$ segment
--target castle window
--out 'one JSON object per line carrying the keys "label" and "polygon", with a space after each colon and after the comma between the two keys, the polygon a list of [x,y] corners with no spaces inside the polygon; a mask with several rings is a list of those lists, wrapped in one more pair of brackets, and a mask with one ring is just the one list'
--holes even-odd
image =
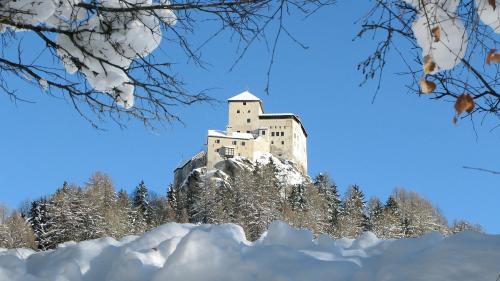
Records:
{"label": "castle window", "polygon": [[274,144],[274,141],[271,141],[271,144]]}
{"label": "castle window", "polygon": [[284,132],[281,132],[281,136],[284,136]]}
{"label": "castle window", "polygon": [[246,105],[246,102],[243,102],[243,105]]}
{"label": "castle window", "polygon": [[233,146],[234,145],[237,145],[237,141],[232,141]]}
{"label": "castle window", "polygon": [[285,142],[284,141],[280,142],[282,143],[283,146]]}
{"label": "castle window", "polygon": [[281,154],[277,155],[280,157],[283,155]]}
{"label": "castle window", "polygon": [[243,140],[241,143],[242,146],[245,146],[245,142]]}
{"label": "castle window", "polygon": [[271,132],[271,136],[275,136],[275,132]]}
{"label": "castle window", "polygon": [[219,149],[214,150],[217,152],[219,152]]}
{"label": "castle window", "polygon": [[240,133],[239,129],[237,132],[238,133]]}
{"label": "castle window", "polygon": [[262,132],[261,130],[261,135],[265,135],[266,132],[263,130]]}
{"label": "castle window", "polygon": [[246,133],[250,133],[250,131],[246,131]]}
{"label": "castle window", "polygon": [[240,110],[238,108],[237,113],[240,113]]}
{"label": "castle window", "polygon": [[221,140],[217,139],[216,138],[215,143],[219,144],[217,143],[220,143],[220,141]]}
{"label": "castle window", "polygon": [[251,110],[248,110],[248,113],[251,113]]}
{"label": "castle window", "polygon": [[250,123],[251,121],[251,119],[247,119],[247,123]]}

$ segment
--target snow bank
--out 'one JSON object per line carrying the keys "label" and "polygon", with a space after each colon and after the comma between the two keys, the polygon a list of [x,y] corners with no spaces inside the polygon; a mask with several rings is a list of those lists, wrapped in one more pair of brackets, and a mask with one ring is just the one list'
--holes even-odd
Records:
{"label": "snow bank", "polygon": [[275,222],[265,234],[255,243],[248,242],[241,227],[232,224],[216,225],[166,224],[139,237],[135,236],[127,237],[119,241],[109,238],[100,239],[78,243],[65,243],[55,250],[44,252],[35,252],[28,250],[10,250],[0,249],[0,281],[61,281],[65,280],[80,281],[144,281],[237,280],[241,281],[270,280],[350,280],[357,281],[396,280],[415,281],[419,280],[488,281],[495,280],[500,272],[500,236],[466,232],[446,238],[436,233],[413,239],[380,240],[371,233],[366,233],[356,240],[350,239],[333,240],[323,235],[315,240],[309,231],[292,229],[283,222]]}

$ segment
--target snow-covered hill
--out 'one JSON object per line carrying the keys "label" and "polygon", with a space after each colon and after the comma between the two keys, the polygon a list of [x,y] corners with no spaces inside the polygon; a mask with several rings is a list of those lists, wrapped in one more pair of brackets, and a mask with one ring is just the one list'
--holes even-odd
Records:
{"label": "snow-covered hill", "polygon": [[0,250],[0,281],[133,281],[195,280],[212,281],[300,280],[375,281],[431,281],[495,281],[500,272],[500,236],[466,232],[447,237],[436,233],[413,239],[379,240],[371,233],[366,233],[356,240],[344,239],[336,241],[324,236],[314,241],[310,231],[290,229],[285,223],[275,222],[265,234],[255,243],[248,242],[241,228],[236,225],[198,225],[169,223],[138,237],[127,237],[120,241],[106,238],[78,243],[65,243],[56,250],[36,253],[29,250]]}
{"label": "snow-covered hill", "polygon": [[190,172],[190,173],[183,176],[184,180],[180,186],[185,186],[188,182],[189,176],[196,172],[199,176],[198,178],[210,178],[213,180],[229,181],[231,177],[235,177],[239,173],[244,170],[251,173],[258,166],[263,166],[271,162],[274,163],[276,170],[276,176],[279,182],[284,186],[290,186],[312,181],[309,177],[305,175],[297,168],[293,162],[278,158],[268,153],[266,153],[261,155],[253,162],[244,157],[235,157],[220,162],[215,165],[215,169],[207,171],[206,167],[197,168]]}

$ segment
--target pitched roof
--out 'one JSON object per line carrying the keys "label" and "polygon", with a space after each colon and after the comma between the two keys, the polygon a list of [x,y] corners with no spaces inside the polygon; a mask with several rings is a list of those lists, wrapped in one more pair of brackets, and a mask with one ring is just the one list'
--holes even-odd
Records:
{"label": "pitched roof", "polygon": [[261,102],[261,100],[257,97],[248,91],[245,91],[241,93],[228,99],[227,101],[229,102],[236,101],[257,101]]}

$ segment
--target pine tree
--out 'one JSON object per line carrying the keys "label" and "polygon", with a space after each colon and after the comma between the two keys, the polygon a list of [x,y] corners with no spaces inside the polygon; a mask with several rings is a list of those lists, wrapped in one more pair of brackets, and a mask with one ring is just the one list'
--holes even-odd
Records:
{"label": "pine tree", "polygon": [[43,250],[47,250],[52,243],[50,239],[49,231],[50,227],[50,219],[48,216],[48,207],[49,203],[46,198],[41,198],[36,200],[31,203],[31,207],[29,211],[29,218],[28,220],[34,232],[36,241],[38,246],[38,249]]}
{"label": "pine tree", "polygon": [[141,233],[147,230],[151,222],[151,208],[150,204],[148,200],[149,196],[147,187],[142,180],[136,188],[133,195],[133,206],[135,213],[135,217],[134,224],[136,229],[136,233]]}
{"label": "pine tree", "polygon": [[325,212],[325,221],[319,223],[323,224],[323,228],[325,232],[331,235],[332,237],[339,238],[339,217],[341,205],[340,195],[339,195],[337,186],[333,183],[328,175],[321,172],[314,180],[314,185],[320,193],[325,199],[326,206],[324,206]]}
{"label": "pine tree", "polygon": [[121,188],[117,195],[117,216],[119,219],[119,225],[118,223],[116,238],[120,238],[127,235],[133,234],[135,229],[133,224],[135,216],[135,214],[132,208],[132,204],[129,199],[127,192]]}
{"label": "pine tree", "polygon": [[306,211],[307,209],[307,201],[305,196],[306,189],[304,184],[297,184],[292,186],[290,195],[288,199],[292,210]]}
{"label": "pine tree", "polygon": [[377,237],[381,238],[382,236],[384,224],[383,214],[384,212],[384,207],[379,198],[377,197],[372,197],[369,201],[367,207],[367,212],[369,220],[369,226],[370,226],[368,230],[371,231],[377,235]]}
{"label": "pine tree", "polygon": [[368,219],[364,212],[365,208],[364,194],[361,191],[357,185],[353,185],[348,190],[344,199],[342,203],[342,209],[339,224],[340,232],[340,236],[343,237],[354,238],[361,234],[364,231],[368,229]]}

